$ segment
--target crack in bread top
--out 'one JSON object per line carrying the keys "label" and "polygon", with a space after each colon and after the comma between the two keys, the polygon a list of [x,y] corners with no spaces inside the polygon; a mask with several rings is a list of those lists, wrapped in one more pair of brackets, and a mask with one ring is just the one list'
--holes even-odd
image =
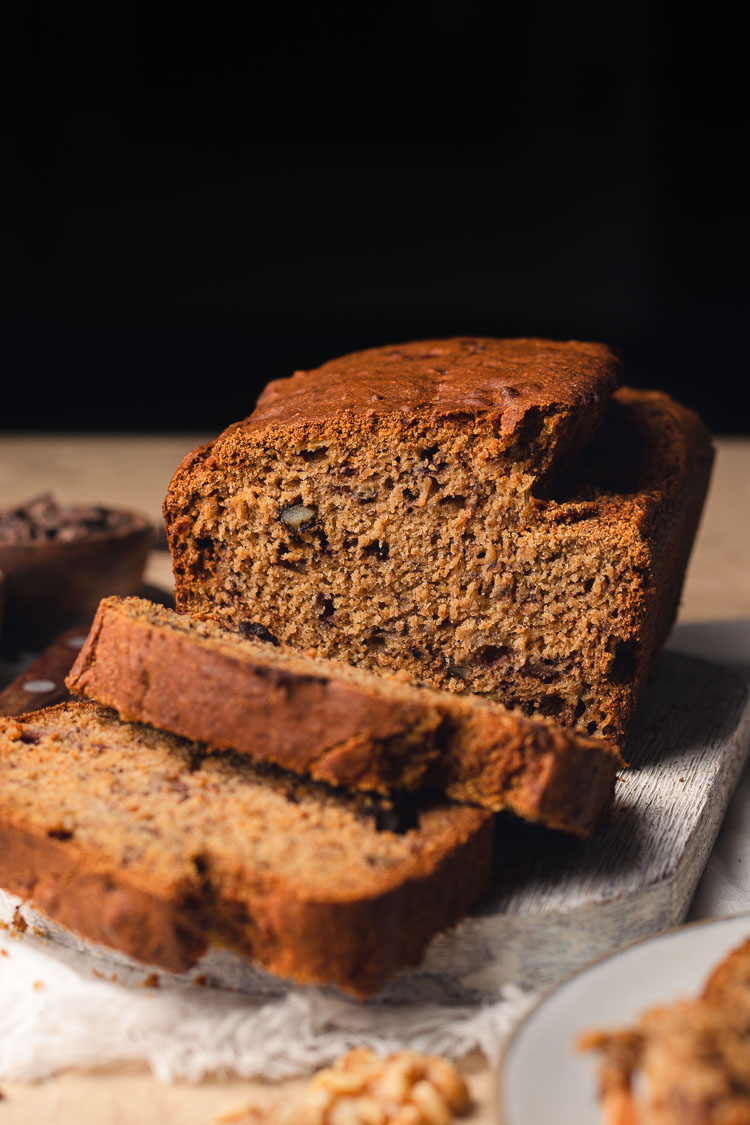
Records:
{"label": "crack in bread top", "polygon": [[485,413],[502,418],[502,434],[511,435],[531,409],[543,412],[569,411],[607,400],[618,384],[621,364],[613,351],[603,344],[535,339],[462,338],[436,339],[371,349],[344,356],[309,371],[299,371],[289,378],[272,381],[263,391],[253,416],[239,425],[258,430],[282,420],[285,425],[321,421],[344,413],[357,414],[419,413],[440,416],[462,413]]}

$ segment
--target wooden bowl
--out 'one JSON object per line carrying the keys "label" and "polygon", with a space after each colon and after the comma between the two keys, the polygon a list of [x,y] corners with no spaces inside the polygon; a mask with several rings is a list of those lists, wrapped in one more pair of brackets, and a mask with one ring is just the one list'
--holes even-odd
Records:
{"label": "wooden bowl", "polygon": [[5,574],[5,617],[1,640],[3,651],[40,649],[69,627],[89,624],[102,597],[109,595],[130,595],[138,593],[142,585],[144,569],[153,538],[153,527],[141,513],[117,510],[124,523],[116,529],[92,531],[84,537],[70,540],[51,539],[16,543],[0,542],[0,568]]}

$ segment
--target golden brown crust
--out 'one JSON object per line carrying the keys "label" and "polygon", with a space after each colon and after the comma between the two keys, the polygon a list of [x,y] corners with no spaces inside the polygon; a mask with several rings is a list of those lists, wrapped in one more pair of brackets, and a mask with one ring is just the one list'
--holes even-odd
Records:
{"label": "golden brown crust", "polygon": [[[310,371],[297,371],[291,377],[268,382],[250,416],[231,425],[214,440],[188,453],[176,469],[170,491],[186,472],[213,459],[225,442],[234,447],[238,438],[276,430],[308,432],[327,427],[336,419],[347,421],[357,418],[422,417],[427,419],[483,417],[507,448],[517,439],[527,419],[540,434],[533,443],[541,466],[552,462],[559,443],[561,453],[574,442],[580,445],[600,424],[608,401],[620,381],[621,363],[615,352],[604,344],[592,342],[464,337],[410,342],[347,354]],[[540,423],[545,416],[549,420],[545,429]]]}
{"label": "golden brown crust", "polygon": [[588,411],[604,405],[619,381],[620,363],[613,351],[604,344],[536,339],[497,339],[481,337],[425,340],[367,350],[337,358],[312,371],[297,371],[291,378],[272,381],[264,390],[250,419],[240,425],[256,431],[280,423],[286,426],[329,420],[341,414],[424,414],[435,418],[455,414],[485,414],[498,420],[503,436],[512,437],[531,410],[543,414]]}
{"label": "golden brown crust", "polygon": [[645,570],[640,604],[631,606],[633,621],[628,641],[633,657],[631,674],[624,685],[620,729],[626,731],[636,705],[652,671],[656,657],[676,618],[686,569],[703,508],[713,464],[713,448],[710,436],[697,414],[662,392],[622,387],[615,394],[607,423],[589,451],[582,472],[596,482],[596,488],[615,488],[615,495],[628,497],[629,512],[613,510],[611,520],[621,524],[623,541]]}
{"label": "golden brown crust", "polygon": [[117,865],[107,864],[101,870],[98,862],[84,852],[45,833],[39,834],[0,817],[0,884],[26,900],[32,900],[39,909],[65,927],[93,941],[121,951],[144,962],[177,972],[190,968],[207,949],[207,940],[199,919],[186,900],[171,900],[163,895],[133,884]]}
{"label": "golden brown crust", "polygon": [[223,631],[211,623],[188,618],[139,599],[108,599],[101,602],[89,636],[66,681],[70,690],[117,709],[122,719],[144,722],[220,749],[231,749],[335,785],[382,790],[398,784],[409,790],[418,787],[437,752],[436,737],[443,715],[427,694],[386,684],[373,675],[358,684],[334,664],[276,652],[272,646]]}
{"label": "golden brown crust", "polygon": [[619,757],[608,745],[482,701],[424,689],[331,661],[310,658],[222,630],[212,622],[177,614],[140,599],[109,598],[101,602],[92,630],[66,682],[71,691],[115,708],[123,719],[148,723],[220,749],[231,749],[332,784],[384,791],[391,789],[415,790],[424,785],[445,789],[455,800],[475,802],[495,811],[507,808],[528,819],[582,835],[590,833],[611,801]]}
{"label": "golden brown crust", "polygon": [[430,937],[459,919],[489,886],[493,817],[472,807],[438,804],[419,809],[417,826],[401,834],[381,830],[346,797],[275,775],[261,775],[248,763],[144,727],[120,722],[112,712],[89,702],[76,702],[0,722],[0,885],[31,899],[52,917],[84,936],[168,969],[183,969],[195,962],[209,941],[238,950],[278,974],[303,982],[333,983],[357,996],[376,992],[396,970],[419,960]]}

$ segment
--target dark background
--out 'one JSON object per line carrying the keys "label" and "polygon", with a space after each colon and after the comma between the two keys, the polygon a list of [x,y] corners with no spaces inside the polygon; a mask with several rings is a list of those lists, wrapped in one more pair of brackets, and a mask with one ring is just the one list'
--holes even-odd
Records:
{"label": "dark background", "polygon": [[248,413],[265,381],[357,348],[428,336],[479,333],[604,339],[622,350],[630,382],[667,389],[700,410],[715,432],[748,432],[750,419],[745,346],[747,181],[741,157],[747,145],[744,38],[723,12],[705,7],[694,16],[678,2],[573,3],[446,0],[390,6],[351,3],[256,7],[127,5],[75,15],[65,6],[23,9],[5,43],[12,81],[5,107],[0,335],[5,409],[1,429],[217,429]]}

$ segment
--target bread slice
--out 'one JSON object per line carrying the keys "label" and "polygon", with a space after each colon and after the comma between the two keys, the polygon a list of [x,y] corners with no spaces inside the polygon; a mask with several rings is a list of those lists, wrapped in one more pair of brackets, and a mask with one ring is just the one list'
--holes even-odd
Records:
{"label": "bread slice", "polygon": [[269,385],[252,415],[185,459],[174,475],[164,506],[179,611],[211,614],[230,627],[263,627],[284,643],[363,667],[406,670],[413,680],[454,692],[478,693],[624,745],[627,727],[656,653],[673,619],[712,463],[710,439],[696,416],[661,393],[621,390],[612,397],[621,367],[605,346],[566,341],[465,339],[428,341],[358,353]]}
{"label": "bread slice", "polygon": [[582,1039],[581,1048],[600,1052],[600,1078],[605,1125],[741,1125],[750,1122],[750,939],[729,954],[712,973],[700,999],[680,1001],[646,1011],[632,1029],[590,1033]]}
{"label": "bread slice", "polygon": [[519,816],[581,835],[590,834],[611,799],[620,756],[610,746],[477,698],[420,688],[388,676],[306,656],[224,630],[211,621],[180,615],[141,599],[111,597],[101,603],[88,638],[66,681],[70,690],[115,708],[123,719],[144,722],[221,749],[231,749],[331,784],[379,791],[439,788],[456,800],[474,802],[493,810],[510,809]]}
{"label": "bread slice", "polygon": [[377,806],[226,753],[208,754],[205,747],[141,725],[120,722],[113,711],[88,701],[74,701],[17,718],[0,718],[0,883],[87,939],[118,949],[145,962],[178,971],[194,965],[210,942],[237,950],[280,976],[303,982],[331,983],[357,996],[372,994],[398,969],[417,963],[431,937],[460,918],[490,886],[492,815],[476,808],[440,802],[414,807],[414,826],[402,832],[378,828]]}

